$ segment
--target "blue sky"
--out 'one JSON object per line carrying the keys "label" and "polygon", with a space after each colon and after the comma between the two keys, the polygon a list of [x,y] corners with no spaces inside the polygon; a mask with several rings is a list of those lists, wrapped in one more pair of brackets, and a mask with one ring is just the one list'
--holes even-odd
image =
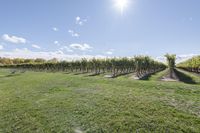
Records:
{"label": "blue sky", "polygon": [[0,56],[11,57],[18,57],[33,58],[40,57],[45,58],[52,57],[61,58],[85,56],[130,56],[142,54],[147,54],[154,57],[158,57],[163,55],[168,52],[186,56],[187,55],[200,54],[200,7],[199,9],[200,1],[198,0],[129,0],[127,5],[124,9],[123,14],[115,5],[117,0],[0,0],[0,30]]}

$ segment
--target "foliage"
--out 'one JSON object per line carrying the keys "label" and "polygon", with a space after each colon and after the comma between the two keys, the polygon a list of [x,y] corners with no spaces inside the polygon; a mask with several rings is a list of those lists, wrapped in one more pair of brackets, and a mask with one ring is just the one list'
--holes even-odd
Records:
{"label": "foliage", "polygon": [[173,54],[169,55],[171,54],[166,54],[165,56],[167,60],[169,71],[169,78],[176,79],[175,72],[174,71],[175,65],[176,55]]}
{"label": "foliage", "polygon": [[36,63],[42,63],[47,62],[47,61],[41,58],[31,59],[16,58],[12,59],[8,58],[1,58],[0,56],[0,64],[3,65],[16,65],[21,64]]}
{"label": "foliage", "polygon": [[184,69],[188,71],[193,72],[200,73],[200,56],[195,56],[197,57],[194,57],[186,61],[180,63],[176,66],[182,69]]}
{"label": "foliage", "polygon": [[166,66],[162,63],[155,61],[149,57],[147,56],[137,56],[133,58],[116,58],[98,59],[94,58],[89,60],[85,59],[73,61],[63,61],[59,62],[54,60],[52,60],[48,62],[44,62],[43,60],[39,63],[35,61],[35,63],[13,64],[15,65],[4,65],[5,68],[17,68],[29,70],[40,71],[57,71],[86,73],[92,73],[93,75],[97,75],[103,73],[111,73],[112,76],[115,77],[119,75],[131,73],[135,72],[136,73],[138,77],[142,77],[144,75],[157,72],[163,70]]}
{"label": "foliage", "polygon": [[168,66],[170,69],[174,69],[175,68],[175,64],[176,56],[175,54],[171,54],[170,56],[170,54],[166,54],[165,57],[167,58]]}

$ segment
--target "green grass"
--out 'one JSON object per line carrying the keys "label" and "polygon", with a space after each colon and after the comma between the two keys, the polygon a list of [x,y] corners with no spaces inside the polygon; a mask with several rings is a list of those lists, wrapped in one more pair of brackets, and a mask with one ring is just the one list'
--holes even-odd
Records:
{"label": "green grass", "polygon": [[144,132],[148,130],[152,132],[163,132],[167,131],[180,132],[200,132],[200,85],[195,85],[176,82],[162,82],[154,80],[144,81],[140,81],[129,78],[124,78],[108,79],[101,76],[90,77],[86,77],[82,75],[78,75],[58,73],[29,72],[8,76],[9,72],[8,70],[0,70],[0,132],[4,133],[7,132],[31,133],[64,132],[87,132],[91,133],[98,132],[133,132],[137,131]]}
{"label": "green grass", "polygon": [[[194,73],[185,71],[185,70],[180,69],[176,69],[180,72],[178,73],[182,73],[181,76],[182,74],[182,79],[184,82],[185,80],[187,84],[188,81],[191,81],[192,84],[192,82],[196,84],[200,84],[200,76]],[[185,75],[187,76],[184,76]]]}
{"label": "green grass", "polygon": [[155,81],[159,81],[163,76],[167,74],[168,70],[169,69],[166,69],[162,71],[154,74],[149,77],[149,80]]}

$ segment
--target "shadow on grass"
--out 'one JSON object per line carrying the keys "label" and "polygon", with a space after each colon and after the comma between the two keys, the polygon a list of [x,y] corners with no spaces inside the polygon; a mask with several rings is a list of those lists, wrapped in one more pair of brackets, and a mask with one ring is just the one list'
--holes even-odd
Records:
{"label": "shadow on grass", "polygon": [[86,76],[92,77],[93,76],[97,76],[103,73],[93,73]]}
{"label": "shadow on grass", "polygon": [[1,76],[0,79],[5,78],[7,78],[19,76],[22,74],[9,74],[7,75]]}
{"label": "shadow on grass", "polygon": [[71,74],[73,72],[65,72],[62,74]]}
{"label": "shadow on grass", "polygon": [[180,81],[181,81],[188,84],[197,84],[189,75],[185,75],[187,74],[181,72],[176,69],[174,71],[178,77]]}
{"label": "shadow on grass", "polygon": [[141,77],[140,80],[149,80],[152,76],[156,74],[157,73],[152,73],[154,74],[148,74],[144,76]]}
{"label": "shadow on grass", "polygon": [[115,78],[122,76],[125,76],[130,74],[132,73],[122,73],[118,74],[112,77]]}
{"label": "shadow on grass", "polygon": [[[140,80],[150,80],[151,77],[156,75],[157,73],[162,72],[160,71],[158,72],[156,72],[145,75],[140,78]],[[164,70],[163,69],[163,71],[164,71]]]}
{"label": "shadow on grass", "polygon": [[20,76],[22,74],[9,74],[4,77],[11,77]]}
{"label": "shadow on grass", "polygon": [[74,75],[78,75],[87,74],[89,72],[80,72],[78,73],[74,73]]}

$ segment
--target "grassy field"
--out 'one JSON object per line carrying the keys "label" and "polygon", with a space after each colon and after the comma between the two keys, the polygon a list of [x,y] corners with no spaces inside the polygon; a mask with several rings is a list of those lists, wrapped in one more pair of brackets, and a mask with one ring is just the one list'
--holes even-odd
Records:
{"label": "grassy field", "polygon": [[[53,73],[31,72],[19,73],[9,76],[10,70],[0,70],[0,132],[4,133],[9,132],[30,133],[28,132],[39,133],[45,133],[49,132],[58,133],[67,132],[78,133],[87,132],[91,133],[98,132],[125,132],[143,132],[147,131],[156,132],[175,132],[200,133],[200,84],[188,84],[181,82],[164,82],[158,81],[159,75],[163,75],[164,72],[159,73],[154,75],[147,80],[142,81],[134,80],[127,76],[111,79],[103,78],[102,76],[88,77],[82,75],[78,75],[59,73]],[[200,77],[193,75],[194,80],[199,80]]]}

